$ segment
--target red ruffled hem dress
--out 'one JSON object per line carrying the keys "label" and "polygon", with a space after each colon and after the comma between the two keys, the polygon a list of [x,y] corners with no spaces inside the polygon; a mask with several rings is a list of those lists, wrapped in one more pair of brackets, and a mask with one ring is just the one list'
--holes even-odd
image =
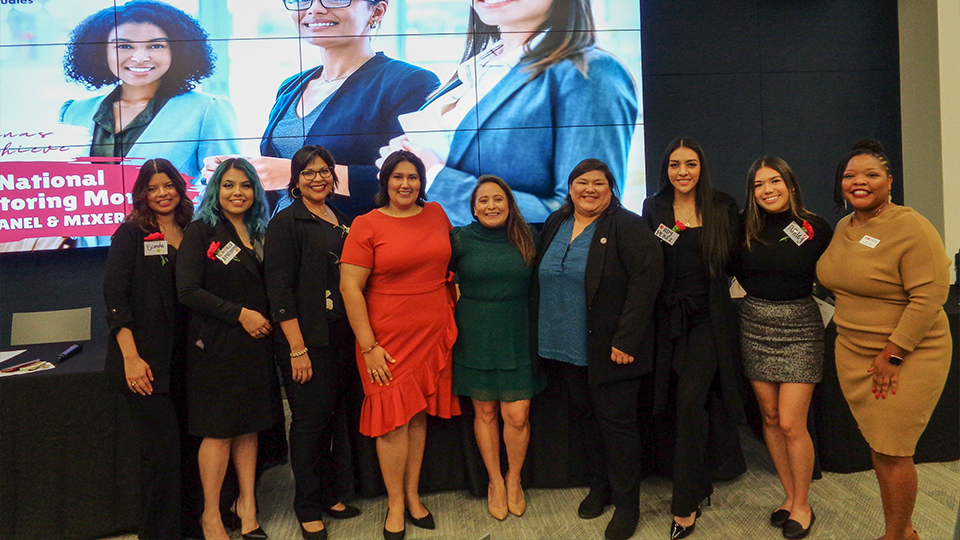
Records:
{"label": "red ruffled hem dress", "polygon": [[394,378],[388,387],[371,383],[359,344],[356,349],[357,364],[365,395],[360,420],[360,433],[375,438],[408,423],[413,416],[424,410],[430,415],[448,418],[461,414],[459,400],[452,392],[452,348],[457,336],[452,299],[447,270],[451,252],[449,234],[452,226],[438,203],[427,202],[420,213],[412,217],[396,218],[374,210],[354,220],[342,251],[341,262],[372,269],[364,292],[370,323],[377,341],[397,362],[389,365]]}

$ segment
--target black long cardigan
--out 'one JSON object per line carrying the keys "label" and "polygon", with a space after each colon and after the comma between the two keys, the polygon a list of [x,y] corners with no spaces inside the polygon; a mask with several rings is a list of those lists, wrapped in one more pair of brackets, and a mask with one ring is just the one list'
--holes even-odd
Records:
{"label": "black long cardigan", "polygon": [[[746,422],[741,400],[742,381],[739,345],[738,313],[729,296],[730,278],[724,273],[710,281],[709,292],[710,319],[718,356],[718,371],[723,405],[728,416],[739,423]],[[654,411],[659,413],[665,406],[673,359],[675,344],[670,337],[670,308],[665,301],[673,292],[676,286],[677,260],[675,251],[661,242],[664,256],[665,277],[657,302],[657,320],[656,387]],[[671,228],[676,221],[673,209],[673,189],[646,198],[643,205],[643,214],[651,230],[655,230],[661,223]],[[731,254],[736,247],[739,228],[739,213],[734,199],[725,193],[714,191],[714,195],[719,207],[726,213],[729,229]]]}

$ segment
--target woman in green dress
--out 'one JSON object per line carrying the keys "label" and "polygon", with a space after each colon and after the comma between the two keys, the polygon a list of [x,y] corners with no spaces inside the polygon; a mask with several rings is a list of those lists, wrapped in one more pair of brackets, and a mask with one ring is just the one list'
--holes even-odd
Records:
{"label": "woman in green dress", "polygon": [[[530,398],[544,388],[545,380],[534,371],[528,316],[529,291],[536,249],[535,234],[521,216],[511,189],[502,179],[489,175],[480,177],[470,197],[472,211],[477,221],[451,232],[452,255],[451,266],[458,274],[461,295],[455,312],[459,335],[453,349],[454,372],[453,387],[454,394],[472,397],[475,414],[474,428],[479,449],[489,476],[488,493],[488,508],[491,515],[501,521],[510,513],[521,516],[526,507],[520,480],[520,475],[530,436],[529,414]],[[502,414],[504,422],[503,436],[508,458],[508,472],[504,479],[500,463],[499,418]]]}

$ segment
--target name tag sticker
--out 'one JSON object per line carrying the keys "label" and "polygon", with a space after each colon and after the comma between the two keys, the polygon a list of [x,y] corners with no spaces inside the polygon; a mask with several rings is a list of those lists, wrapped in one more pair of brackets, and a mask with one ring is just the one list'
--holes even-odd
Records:
{"label": "name tag sticker", "polygon": [[791,221],[789,225],[783,229],[784,233],[799,246],[801,245],[809,238],[807,232],[795,222]]}
{"label": "name tag sticker", "polygon": [[858,242],[861,244],[870,248],[875,248],[879,244],[880,240],[876,238],[872,237],[868,235],[864,235],[862,239]]}
{"label": "name tag sticker", "polygon": [[679,237],[679,233],[673,230],[665,225],[661,223],[655,232],[656,237],[672,246],[676,241]]}
{"label": "name tag sticker", "polygon": [[230,263],[237,254],[241,251],[239,247],[235,245],[231,240],[216,253],[216,257],[225,265]]}
{"label": "name tag sticker", "polygon": [[144,241],[144,256],[160,256],[168,254],[168,244],[166,240],[157,240],[153,241]]}

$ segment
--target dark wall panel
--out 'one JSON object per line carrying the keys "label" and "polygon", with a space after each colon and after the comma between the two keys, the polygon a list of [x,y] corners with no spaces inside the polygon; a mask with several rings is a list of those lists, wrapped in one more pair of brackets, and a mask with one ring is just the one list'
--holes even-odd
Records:
{"label": "dark wall panel", "polygon": [[760,86],[760,74],[723,74],[667,75],[644,77],[644,93],[662,101],[665,106],[649,107],[645,99],[645,142],[647,154],[647,191],[651,194],[656,191],[659,181],[661,157],[666,146],[676,137],[689,137],[697,140],[703,146],[714,183],[720,189],[741,198],[744,164],[755,158],[756,149],[762,146],[761,99],[757,90]]}
{"label": "dark wall panel", "polygon": [[[897,71],[769,73],[762,76],[763,128],[764,138],[763,153],[778,155],[790,163],[801,183],[807,206],[833,223],[846,213],[836,214],[832,196],[834,173],[839,159],[855,140],[865,137],[873,137],[885,143],[892,161],[892,173],[896,179],[902,178],[899,107],[890,107],[889,103],[899,103],[899,77]],[[895,187],[902,199],[902,183],[895,182]]]}
{"label": "dark wall panel", "polygon": [[867,2],[852,0],[794,0],[790,1],[759,1],[761,69],[765,71],[844,71],[897,69],[899,55],[897,5],[895,0],[878,0]]}
{"label": "dark wall panel", "polygon": [[[869,136],[883,141],[891,156],[894,176],[902,176],[897,6],[894,0],[866,3],[855,0],[734,1],[713,4],[688,0],[644,0],[641,4],[642,48],[648,194],[656,190],[663,147],[675,136],[691,136],[703,144],[716,185],[745,203],[744,176],[753,160],[767,153],[783,156],[799,174],[810,208],[834,223],[841,215],[832,211],[832,178],[836,163],[857,139]],[[902,185],[895,183],[894,200],[902,200]]]}
{"label": "dark wall panel", "polygon": [[759,64],[758,33],[758,8],[756,0],[732,0],[721,2],[702,2],[659,0],[644,0],[640,2],[641,18],[641,33],[644,75],[755,72]]}

